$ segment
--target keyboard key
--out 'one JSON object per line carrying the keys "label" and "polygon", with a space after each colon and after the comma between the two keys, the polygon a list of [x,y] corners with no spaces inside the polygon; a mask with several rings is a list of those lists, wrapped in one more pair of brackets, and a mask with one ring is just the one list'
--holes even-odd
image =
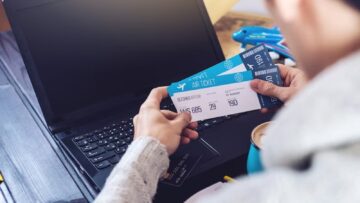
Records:
{"label": "keyboard key", "polygon": [[107,161],[111,162],[110,163],[115,165],[116,164],[120,161],[121,157],[117,155]]}
{"label": "keyboard key", "polygon": [[87,145],[89,142],[85,139],[82,140],[78,142],[77,143],[78,146],[81,147]]}
{"label": "keyboard key", "polygon": [[113,157],[114,155],[115,157],[115,153],[111,151],[110,152],[104,153],[96,157],[90,159],[91,162],[93,163],[97,163],[101,161],[106,160]]}
{"label": "keyboard key", "polygon": [[220,123],[226,120],[226,118],[224,117],[220,117],[216,119],[218,124],[219,123]]}
{"label": "keyboard key", "polygon": [[128,129],[127,133],[131,135],[133,135],[133,128],[129,128],[131,129]]}
{"label": "keyboard key", "polygon": [[85,136],[83,135],[79,135],[81,136],[77,136],[72,139],[76,142],[77,142],[85,138]]}
{"label": "keyboard key", "polygon": [[125,147],[119,147],[115,149],[115,152],[118,154],[124,154],[126,151],[127,147],[123,146]]}
{"label": "keyboard key", "polygon": [[94,150],[90,151],[86,153],[86,156],[90,158],[96,156],[105,152],[105,149],[101,147],[102,148],[98,148]]}
{"label": "keyboard key", "polygon": [[115,136],[109,136],[107,140],[109,141],[107,142],[114,142],[115,140]]}
{"label": "keyboard key", "polygon": [[105,149],[109,151],[110,150],[112,150],[116,148],[116,145],[113,143],[111,143],[107,145],[106,144]]}
{"label": "keyboard key", "polygon": [[93,136],[91,137],[90,137],[86,140],[91,143],[98,141],[98,140],[97,136]]}
{"label": "keyboard key", "polygon": [[132,140],[131,137],[127,137],[124,139],[128,144],[131,143]]}
{"label": "keyboard key", "polygon": [[95,166],[96,168],[101,169],[105,168],[111,165],[109,161],[106,160],[101,162],[97,164],[95,164]]}
{"label": "keyboard key", "polygon": [[88,152],[89,151],[97,148],[97,145],[95,144],[88,144],[90,145],[86,145],[85,147],[82,147],[82,151],[84,152]]}
{"label": "keyboard key", "polygon": [[123,124],[122,126],[124,130],[127,130],[129,128],[128,124]]}
{"label": "keyboard key", "polygon": [[100,140],[96,143],[98,143],[98,145],[102,146],[107,144],[110,143],[106,140]]}
{"label": "keyboard key", "polygon": [[213,119],[210,121],[211,125],[214,125],[218,123],[220,121],[216,119]]}
{"label": "keyboard key", "polygon": [[119,125],[123,125],[128,123],[128,121],[124,120],[120,122],[122,123]]}
{"label": "keyboard key", "polygon": [[198,126],[197,129],[197,131],[201,131],[204,130],[204,126]]}
{"label": "keyboard key", "polygon": [[121,138],[127,137],[126,136],[127,134],[123,132],[122,132],[117,135]]}
{"label": "keyboard key", "polygon": [[101,133],[97,134],[97,135],[99,139],[104,139],[106,136],[106,134],[104,133]]}
{"label": "keyboard key", "polygon": [[102,132],[102,130],[95,130],[94,133],[97,134],[98,134]]}
{"label": "keyboard key", "polygon": [[83,135],[87,138],[93,136],[93,134],[91,133],[87,133]]}
{"label": "keyboard key", "polygon": [[212,126],[210,125],[212,124],[208,122],[204,122],[203,125],[205,128]]}
{"label": "keyboard key", "polygon": [[127,144],[125,140],[119,140],[115,142],[115,145],[119,147],[122,146],[126,145]]}
{"label": "keyboard key", "polygon": [[109,135],[112,136],[116,135],[118,131],[118,130],[114,131],[109,131]]}

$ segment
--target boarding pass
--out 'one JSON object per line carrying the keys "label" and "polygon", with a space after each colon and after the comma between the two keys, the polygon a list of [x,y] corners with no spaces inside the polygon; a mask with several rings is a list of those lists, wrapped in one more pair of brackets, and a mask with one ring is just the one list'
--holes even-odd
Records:
{"label": "boarding pass", "polygon": [[256,78],[269,81],[277,85],[282,85],[282,81],[279,72],[278,67],[274,65],[265,46],[259,45],[242,53],[178,82],[171,84],[168,88],[168,92],[178,112],[188,112],[192,114],[192,121],[198,121],[203,120],[255,110],[277,106],[282,104],[278,99],[259,95],[250,88],[250,81]]}

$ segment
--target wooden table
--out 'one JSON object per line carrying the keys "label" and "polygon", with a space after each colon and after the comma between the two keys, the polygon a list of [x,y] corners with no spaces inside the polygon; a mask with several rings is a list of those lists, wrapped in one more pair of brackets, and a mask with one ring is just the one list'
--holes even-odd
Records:
{"label": "wooden table", "polygon": [[[74,166],[62,149],[55,143],[46,127],[38,104],[31,86],[28,82],[28,78],[26,70],[14,70],[0,62],[0,170],[3,174],[5,178],[6,184],[1,184],[0,189],[0,202],[85,202],[93,200],[95,194],[84,178]],[[239,53],[239,44],[231,40],[231,35],[235,30],[244,25],[270,25],[270,20],[266,18],[252,16],[234,13],[229,13],[214,26],[226,58]]]}

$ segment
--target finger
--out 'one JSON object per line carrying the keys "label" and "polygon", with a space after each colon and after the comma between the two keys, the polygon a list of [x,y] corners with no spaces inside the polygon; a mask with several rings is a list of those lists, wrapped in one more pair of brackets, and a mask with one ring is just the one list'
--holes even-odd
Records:
{"label": "finger", "polygon": [[194,122],[190,123],[187,127],[187,128],[194,129],[194,130],[197,129],[198,125],[198,122]]}
{"label": "finger", "polygon": [[[288,67],[282,64],[277,64],[277,65],[279,68],[280,75],[283,80],[285,85],[287,86],[291,84],[292,80],[300,74],[304,74],[303,73],[300,69],[296,68]],[[302,77],[306,78],[306,76],[304,76]]]}
{"label": "finger", "polygon": [[[178,116],[179,114],[175,112],[168,110],[161,110],[161,113],[168,119],[172,120]],[[186,127],[192,129],[196,129],[198,126],[198,122],[193,122],[191,123]]]}
{"label": "finger", "polygon": [[134,129],[134,136],[136,136],[138,131],[138,127],[137,123],[138,125],[139,115],[135,115],[133,118],[133,123],[134,127],[133,131]]}
{"label": "finger", "polygon": [[165,87],[161,87],[155,88],[151,91],[149,95],[145,101],[142,105],[141,108],[153,108],[160,109],[160,104],[162,100],[168,96],[167,89],[167,87],[163,86]]}
{"label": "finger", "polygon": [[286,66],[282,64],[275,64],[278,66],[281,78],[284,79],[286,78],[289,73],[291,69],[292,68],[289,68]]}
{"label": "finger", "polygon": [[263,80],[255,79],[256,80],[252,80],[250,84],[251,88],[256,92],[263,95],[277,98],[281,100],[282,101],[286,101],[288,97],[289,92],[288,94],[287,88],[278,86],[274,84]]}
{"label": "finger", "polygon": [[190,138],[186,137],[182,137],[181,140],[182,145],[183,144],[187,144],[190,143],[191,139],[190,141]]}
{"label": "finger", "polygon": [[265,108],[263,108],[259,111],[262,113],[264,113],[264,114],[269,112],[269,109]]}
{"label": "finger", "polygon": [[168,110],[161,110],[161,112],[167,119],[171,120],[175,119],[178,115],[178,113]]}
{"label": "finger", "polygon": [[136,126],[138,119],[138,115],[135,115],[133,118],[133,124]]}
{"label": "finger", "polygon": [[199,135],[197,131],[187,128],[183,130],[182,136],[187,137],[193,140],[198,138]]}
{"label": "finger", "polygon": [[175,126],[181,129],[181,130],[185,128],[189,125],[191,120],[191,116],[190,113],[186,112],[182,112],[184,113],[179,114],[175,119],[171,121]]}

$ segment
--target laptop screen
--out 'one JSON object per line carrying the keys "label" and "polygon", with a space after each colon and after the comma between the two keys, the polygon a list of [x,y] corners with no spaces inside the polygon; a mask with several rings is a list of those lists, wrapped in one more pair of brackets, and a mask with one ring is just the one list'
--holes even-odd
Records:
{"label": "laptop screen", "polygon": [[42,90],[39,99],[47,121],[67,118],[78,113],[82,115],[86,112],[95,112],[110,108],[116,103],[129,102],[139,95],[147,93],[152,88],[169,84],[182,79],[219,62],[223,56],[219,52],[217,41],[213,39],[207,20],[203,16],[197,0],[56,0],[42,1],[32,0],[33,4],[22,8],[18,8],[12,20],[21,31],[24,41],[22,46],[26,45],[25,59],[29,56],[25,61],[30,73],[37,74],[32,81],[39,84],[34,87]]}

